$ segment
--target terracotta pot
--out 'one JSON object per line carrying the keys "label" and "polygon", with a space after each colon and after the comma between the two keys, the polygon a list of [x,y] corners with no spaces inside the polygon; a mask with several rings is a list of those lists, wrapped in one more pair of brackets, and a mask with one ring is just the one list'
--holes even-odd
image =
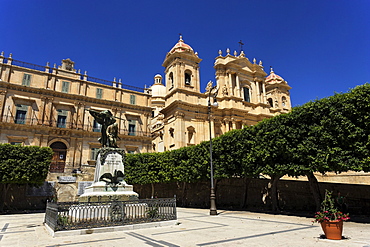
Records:
{"label": "terracotta pot", "polygon": [[341,240],[342,238],[343,225],[343,221],[324,221],[326,222],[321,222],[321,226],[324,232],[327,239],[337,240]]}

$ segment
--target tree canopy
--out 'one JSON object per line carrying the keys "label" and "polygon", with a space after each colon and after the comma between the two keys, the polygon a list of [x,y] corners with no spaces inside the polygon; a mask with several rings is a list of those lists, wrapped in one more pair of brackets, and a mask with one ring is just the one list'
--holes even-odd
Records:
{"label": "tree canopy", "polygon": [[4,144],[0,144],[0,183],[9,184],[7,183],[26,184],[42,184],[45,180],[48,173],[51,161],[52,155],[52,149],[47,147],[27,146]]}

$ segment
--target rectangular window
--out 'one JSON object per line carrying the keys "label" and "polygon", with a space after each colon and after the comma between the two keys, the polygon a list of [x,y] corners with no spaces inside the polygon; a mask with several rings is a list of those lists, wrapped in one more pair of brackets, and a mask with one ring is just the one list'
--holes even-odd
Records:
{"label": "rectangular window", "polygon": [[23,87],[24,86],[30,86],[31,76],[30,74],[24,74],[22,82]]}
{"label": "rectangular window", "polygon": [[98,155],[99,148],[91,148],[91,152],[90,159],[92,160],[96,160]]}
{"label": "rectangular window", "polygon": [[101,124],[100,124],[95,120],[94,119],[93,126],[93,132],[101,132]]}
{"label": "rectangular window", "polygon": [[96,98],[98,99],[102,99],[103,95],[103,89],[99,88],[97,88],[96,91]]}
{"label": "rectangular window", "polygon": [[134,120],[128,120],[128,135],[135,136],[136,134],[136,121]]}
{"label": "rectangular window", "polygon": [[16,110],[15,123],[18,124],[24,124],[26,123],[26,119],[28,107],[27,105],[22,105],[18,104],[17,106],[16,104]]}
{"label": "rectangular window", "polygon": [[244,97],[244,101],[249,102],[250,102],[250,93],[249,88],[245,87],[243,87]]}
{"label": "rectangular window", "polygon": [[68,81],[62,81],[62,90],[60,90],[64,93],[68,93],[69,91],[69,85],[70,85]]}
{"label": "rectangular window", "polygon": [[61,109],[57,110],[58,112],[57,123],[57,127],[60,128],[66,128],[66,119],[67,121],[68,111],[66,110],[62,110]]}
{"label": "rectangular window", "polygon": [[136,95],[130,95],[130,104],[131,104],[135,105],[136,103]]}

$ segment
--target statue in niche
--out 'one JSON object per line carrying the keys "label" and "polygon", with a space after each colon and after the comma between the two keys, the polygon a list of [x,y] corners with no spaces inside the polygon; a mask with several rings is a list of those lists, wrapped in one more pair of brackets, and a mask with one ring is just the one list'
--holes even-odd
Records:
{"label": "statue in niche", "polygon": [[204,93],[209,93],[209,92],[212,88],[213,84],[212,81],[209,81],[206,87],[206,92]]}
{"label": "statue in niche", "polygon": [[[108,138],[108,134],[107,130],[109,126],[114,124],[116,121],[113,115],[109,110],[104,110],[106,111],[99,112],[92,110],[88,110],[90,113],[94,118],[101,126],[101,136],[98,140],[102,145],[102,147],[116,147],[118,146],[110,146],[113,145],[109,142]],[[113,141],[113,138],[115,138],[115,142],[112,142],[116,145],[116,141],[118,136],[118,126],[115,127],[117,127],[117,131],[115,131],[111,130],[112,133],[110,134]]]}
{"label": "statue in niche", "polygon": [[226,85],[224,85],[222,89],[222,92],[223,96],[227,96],[228,94],[228,90]]}

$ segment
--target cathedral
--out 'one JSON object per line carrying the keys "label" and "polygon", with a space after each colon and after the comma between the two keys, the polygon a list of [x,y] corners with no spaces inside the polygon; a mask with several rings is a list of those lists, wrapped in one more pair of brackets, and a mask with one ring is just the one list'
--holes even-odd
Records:
{"label": "cathedral", "polygon": [[[128,153],[161,152],[198,144],[203,141],[219,136],[233,129],[238,129],[255,124],[265,118],[270,118],[278,114],[289,112],[291,108],[289,86],[285,80],[274,72],[271,67],[269,74],[265,72],[261,62],[257,63],[254,58],[251,62],[243,52],[230,54],[230,50],[219,51],[214,63],[215,81],[208,83],[205,89],[200,88],[200,64],[202,60],[190,45],[186,44],[181,37],[165,56],[163,63],[164,75],[155,74],[153,84],[148,88],[139,88],[122,84],[120,80],[109,81],[92,77],[85,72],[75,69],[75,63],[70,59],[63,59],[60,65],[37,65],[13,59],[12,54],[5,58],[3,51],[0,56],[0,142],[22,145],[49,146],[55,151],[48,180],[53,181],[60,177],[67,177],[74,173],[86,173],[89,168],[94,169],[97,152],[100,147],[99,139],[101,127],[90,114],[88,110],[100,111],[109,110],[115,118],[119,129],[117,145]],[[76,179],[83,181],[92,180],[87,174],[86,177]]]}
{"label": "cathedral", "polygon": [[[245,55],[243,51],[231,55],[228,49],[225,56],[220,50],[214,66],[216,78],[215,85],[209,81],[205,92],[201,92],[200,83],[200,65],[201,59],[195,51],[181,38],[167,54],[162,65],[164,69],[165,86],[161,75],[155,75],[154,83],[151,87],[151,106],[154,112],[150,129],[153,139],[153,151],[160,152],[198,144],[203,141],[210,139],[210,132],[213,138],[233,129],[240,129],[244,126],[253,125],[265,118],[269,118],[277,114],[289,112],[291,108],[290,93],[291,88],[283,78],[275,74],[272,68],[268,77],[261,63],[257,64],[255,59],[251,62]],[[217,90],[216,94],[210,91],[212,87]],[[214,101],[209,107],[210,101]],[[211,123],[209,128],[208,121]]]}

